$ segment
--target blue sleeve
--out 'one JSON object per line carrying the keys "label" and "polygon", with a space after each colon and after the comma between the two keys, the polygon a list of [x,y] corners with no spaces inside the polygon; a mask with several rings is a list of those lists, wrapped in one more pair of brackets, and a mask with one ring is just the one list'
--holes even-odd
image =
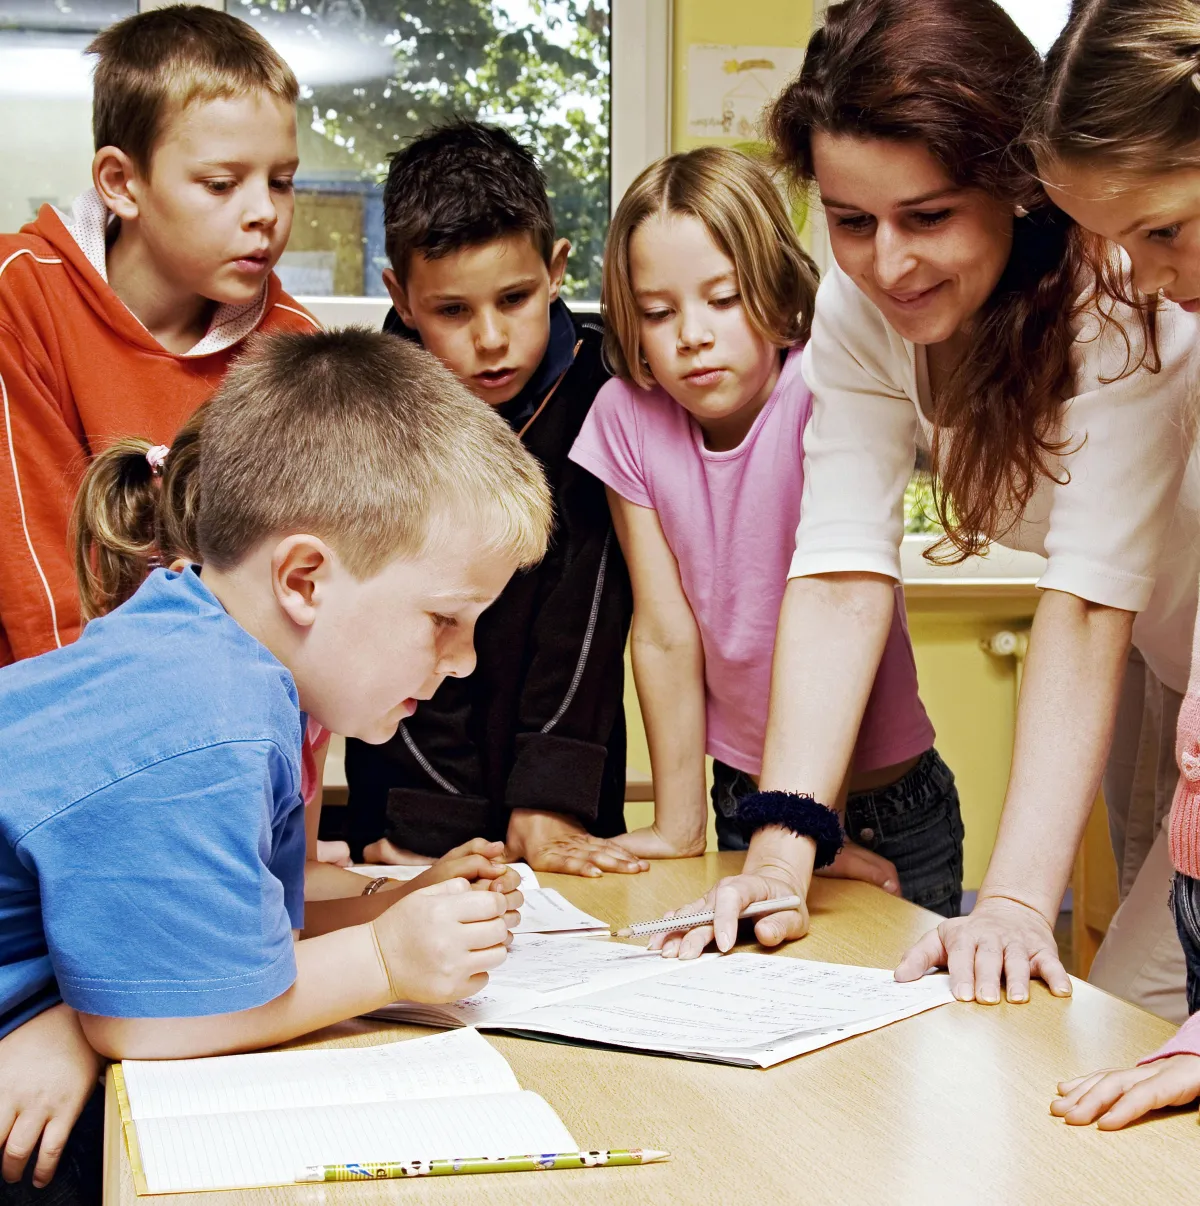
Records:
{"label": "blue sleeve", "polygon": [[273,741],[247,740],[210,745],[151,764],[82,799],[34,827],[21,841],[22,855],[37,866],[46,943],[64,1001],[82,1012],[114,1017],[202,1016],[257,1007],[283,993],[296,979],[292,929],[301,925],[304,851],[303,808],[294,769]]}

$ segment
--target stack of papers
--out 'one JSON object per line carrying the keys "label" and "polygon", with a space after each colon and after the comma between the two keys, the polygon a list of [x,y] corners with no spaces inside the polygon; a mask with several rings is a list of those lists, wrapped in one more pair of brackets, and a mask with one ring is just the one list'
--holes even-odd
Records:
{"label": "stack of papers", "polygon": [[765,1067],[953,1001],[946,975],[930,976],[911,984],[897,984],[890,970],[830,964],[773,955],[709,955],[684,964],[635,947],[598,940],[533,936],[516,936],[508,960],[492,974],[487,988],[475,996],[443,1007],[399,1002],[374,1016],[442,1026],[471,1026],[539,1034],[738,1065]]}

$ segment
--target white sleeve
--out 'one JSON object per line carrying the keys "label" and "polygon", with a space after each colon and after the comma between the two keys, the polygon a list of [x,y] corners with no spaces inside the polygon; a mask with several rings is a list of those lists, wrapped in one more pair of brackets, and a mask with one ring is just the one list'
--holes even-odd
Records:
{"label": "white sleeve", "polygon": [[[1147,607],[1158,574],[1172,569],[1160,563],[1192,443],[1190,407],[1197,383],[1194,362],[1200,327],[1193,317],[1169,305],[1160,313],[1158,340],[1162,366],[1157,374],[1144,367],[1121,377],[1127,354],[1126,336],[1110,322],[1099,335],[1092,316],[1076,345],[1078,393],[1064,410],[1064,433],[1074,451],[1063,457],[1059,484],[1053,487],[1045,546],[1048,564],[1038,586],[1067,592],[1094,603],[1137,612]],[[1117,313],[1137,355],[1141,347],[1136,320],[1126,312]]]}
{"label": "white sleeve", "polygon": [[915,371],[909,349],[852,281],[834,266],[822,282],[817,296],[811,339],[803,353],[802,374],[813,395],[812,415],[804,436],[804,478],[801,515],[789,577],[851,571],[877,573],[901,580],[899,549],[904,529],[903,496],[914,467],[919,427],[915,398]]}

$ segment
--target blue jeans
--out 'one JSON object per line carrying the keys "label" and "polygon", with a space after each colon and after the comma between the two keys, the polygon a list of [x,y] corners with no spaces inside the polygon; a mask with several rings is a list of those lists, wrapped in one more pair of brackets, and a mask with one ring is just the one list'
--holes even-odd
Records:
{"label": "blue jeans", "polygon": [[1200,1011],[1200,881],[1176,871],[1172,882],[1170,896],[1178,933],[1185,956],[1187,972],[1186,983],[1187,1004],[1190,1015]]}
{"label": "blue jeans", "polygon": [[[891,861],[896,866],[904,898],[946,917],[958,916],[961,909],[963,869],[963,826],[954,775],[933,748],[922,755],[914,767],[897,782],[877,789],[848,795],[844,828],[849,839]],[[737,802],[758,789],[753,779],[746,773],[714,760],[714,780],[712,793],[719,850],[744,850],[748,847],[736,824]]]}

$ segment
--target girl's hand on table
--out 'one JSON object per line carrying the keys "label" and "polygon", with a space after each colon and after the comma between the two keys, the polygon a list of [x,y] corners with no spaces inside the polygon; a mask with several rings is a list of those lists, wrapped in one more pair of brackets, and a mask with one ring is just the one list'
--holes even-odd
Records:
{"label": "girl's hand on table", "polygon": [[631,855],[641,859],[667,859],[699,856],[705,852],[705,835],[701,834],[698,841],[687,843],[674,842],[666,837],[653,825],[613,837],[612,843],[620,847]]}
{"label": "girl's hand on table", "polygon": [[350,866],[352,861],[348,844],[344,841],[329,841],[317,840],[317,862],[338,866],[344,868]]}
{"label": "girl's hand on table", "polygon": [[1103,1071],[1058,1084],[1059,1097],[1050,1104],[1051,1113],[1072,1125],[1088,1125],[1095,1121],[1101,1130],[1120,1129],[1153,1110],[1187,1105],[1200,1096],[1200,1055],[1177,1054],[1134,1068]]}
{"label": "girl's hand on table", "polygon": [[[739,915],[749,905],[758,901],[797,895],[804,899],[806,892],[793,879],[773,870],[760,869],[757,873],[736,875],[722,879],[702,898],[666,916],[677,916],[712,911],[716,913],[714,923],[682,932],[655,935],[649,944],[651,950],[660,949],[665,958],[696,959],[714,938],[719,951],[727,952],[736,942]],[[785,941],[803,937],[810,927],[807,907],[767,915],[758,919],[754,927],[755,938],[764,946],[773,947]]]}
{"label": "girl's hand on table", "polygon": [[993,896],[980,899],[969,916],[944,921],[908,950],[895,971],[895,979],[901,982],[916,980],[932,968],[947,966],[953,993],[958,1000],[992,1004],[999,1003],[1001,974],[1006,980],[1008,1002],[1028,1001],[1030,975],[1043,979],[1054,996],[1071,996],[1071,981],[1060,960],[1051,925],[1036,909],[1008,897]]}
{"label": "girl's hand on table", "polygon": [[893,863],[879,855],[847,839],[832,864],[816,871],[815,874],[827,877],[857,880],[872,884],[895,896],[901,896],[901,890],[898,873]]}
{"label": "girl's hand on table", "polygon": [[397,847],[386,838],[382,838],[364,847],[363,862],[390,865],[421,865],[430,863],[429,857]]}
{"label": "girl's hand on table", "polygon": [[48,1009],[0,1039],[0,1146],[4,1147],[0,1173],[9,1184],[19,1181],[35,1148],[38,1153],[32,1179],[34,1187],[43,1188],[51,1181],[73,1126],[95,1089],[103,1061],[86,1041],[75,1011],[63,1004]]}

